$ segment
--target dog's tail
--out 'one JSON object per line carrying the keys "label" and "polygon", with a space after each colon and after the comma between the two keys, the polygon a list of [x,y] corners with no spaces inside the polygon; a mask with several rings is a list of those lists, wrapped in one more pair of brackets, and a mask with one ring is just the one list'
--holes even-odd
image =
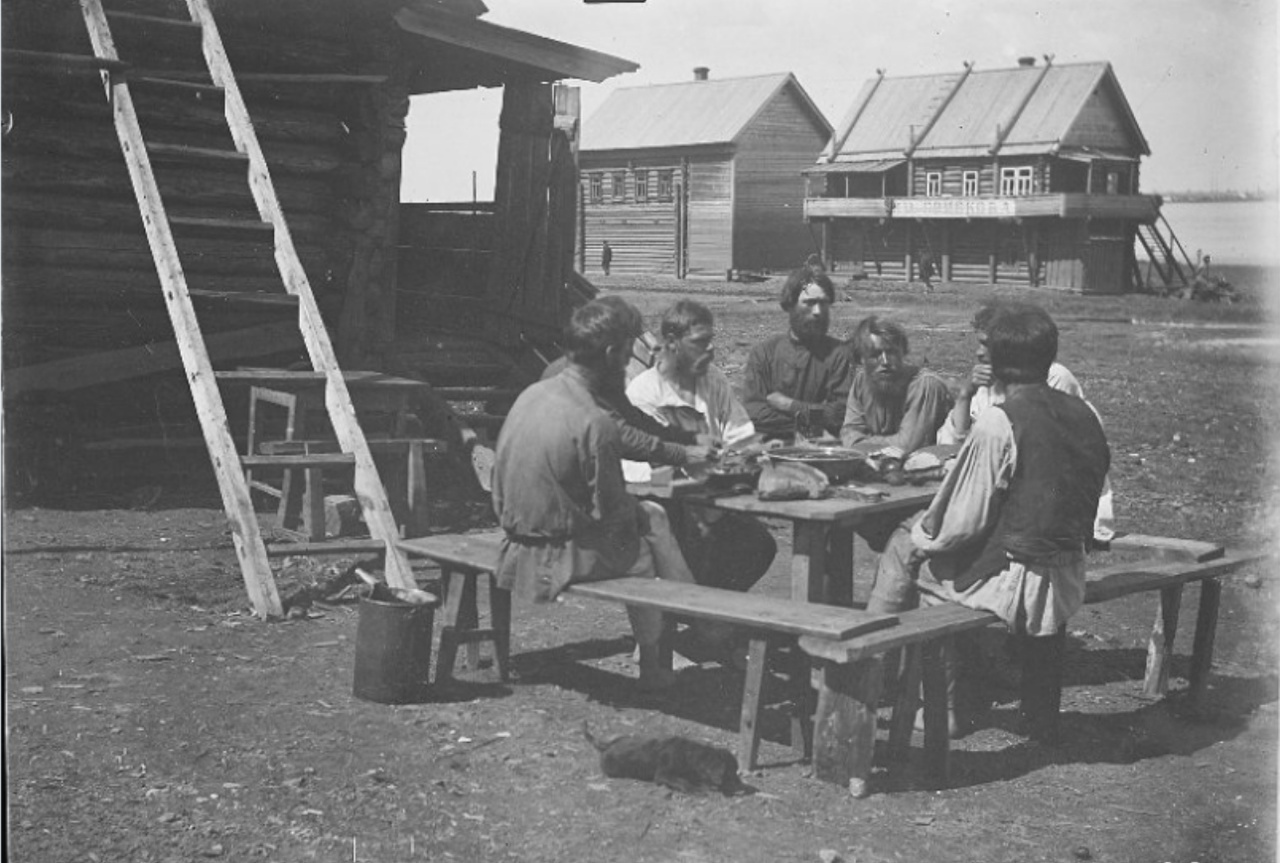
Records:
{"label": "dog's tail", "polygon": [[590,731],[588,721],[584,718],[582,725],[582,729],[584,737],[596,750],[602,751],[606,748],[606,744],[601,743]]}

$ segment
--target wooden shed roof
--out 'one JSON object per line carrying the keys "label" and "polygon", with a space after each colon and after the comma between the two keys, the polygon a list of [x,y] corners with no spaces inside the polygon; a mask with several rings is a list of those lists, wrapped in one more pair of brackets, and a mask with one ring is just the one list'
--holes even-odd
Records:
{"label": "wooden shed roof", "polygon": [[680,83],[619,88],[585,121],[580,150],[585,151],[624,150],[731,144],[748,127],[753,119],[780,93],[791,87],[820,135],[829,135],[832,127],[792,74],[785,72],[749,77],[685,81]]}
{"label": "wooden shed roof", "polygon": [[1069,146],[1069,138],[1090,96],[1101,87],[1109,92],[1135,154],[1149,155],[1150,150],[1108,62],[1034,66],[868,80],[822,155],[819,164],[900,158],[909,150],[915,157],[1009,155],[1056,153]]}
{"label": "wooden shed roof", "polygon": [[550,81],[570,78],[599,82],[618,74],[635,71],[640,67],[632,61],[486,21],[479,18],[444,10],[428,0],[409,0],[393,14],[397,25],[407,33],[446,47],[446,54],[427,52],[423,59],[432,73],[418,76],[414,92],[438,91],[459,86],[500,86],[510,74]]}

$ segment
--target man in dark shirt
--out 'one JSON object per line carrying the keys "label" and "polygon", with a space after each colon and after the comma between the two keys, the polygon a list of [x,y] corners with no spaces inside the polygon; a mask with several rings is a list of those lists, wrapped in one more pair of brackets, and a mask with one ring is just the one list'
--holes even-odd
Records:
{"label": "man in dark shirt", "polygon": [[839,434],[852,375],[849,347],[828,334],[831,307],[836,292],[830,278],[819,268],[806,266],[794,271],[789,275],[780,292],[780,305],[789,315],[789,332],[771,338],[751,349],[744,374],[743,403],[757,431],[769,439],[779,439],[791,443],[798,432],[806,437]]}
{"label": "man in dark shirt", "polygon": [[[658,577],[692,583],[694,579],[674,538],[665,511],[658,504],[638,501],[627,493],[620,460],[620,435],[615,421],[598,403],[601,394],[621,387],[638,328],[627,310],[593,301],[575,312],[564,334],[569,363],[558,375],[530,386],[517,398],[500,433],[493,472],[493,505],[504,533],[496,574],[498,584],[526,599],[550,602],[570,583],[628,576]],[[659,642],[663,629],[662,614],[651,609],[627,608],[639,648],[641,687],[658,689],[672,682],[672,672],[659,661]]]}

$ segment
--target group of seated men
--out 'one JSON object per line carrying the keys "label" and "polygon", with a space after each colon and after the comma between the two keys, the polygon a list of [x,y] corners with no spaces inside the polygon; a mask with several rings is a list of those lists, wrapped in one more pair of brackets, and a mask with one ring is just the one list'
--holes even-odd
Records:
{"label": "group of seated men", "polygon": [[[1058,331],[1048,314],[1032,304],[1005,302],[985,306],[974,319],[978,361],[955,396],[940,375],[907,362],[909,338],[900,325],[873,315],[859,322],[847,342],[829,335],[835,287],[820,267],[804,267],[790,274],[779,296],[789,329],[752,348],[745,368],[742,401],[735,398],[725,375],[714,366],[714,320],[708,308],[689,299],[676,302],[660,318],[656,362],[627,383],[627,370],[644,329],[640,312],[616,296],[601,297],[576,310],[565,331],[565,357],[515,401],[499,438],[493,477],[493,503],[505,536],[497,575],[500,585],[533,600],[553,600],[569,583],[635,574],[748,591],[768,570],[777,549],[767,530],[752,518],[693,506],[675,520],[659,505],[627,494],[624,467],[632,463],[687,466],[714,459],[719,449],[750,439],[823,439],[870,453],[890,447],[901,456],[937,442],[962,445],[930,508],[913,519],[872,522],[859,531],[880,557],[868,610],[897,612],[917,602],[951,601],[994,612],[1020,637],[1031,664],[1022,704],[1032,728],[1052,735],[1060,689],[1054,670],[1068,619],[1084,600],[1084,550],[1094,537],[1106,538],[1108,509],[1109,451],[1101,424],[1071,374],[1056,362]],[[659,663],[660,613],[629,609],[638,646],[641,688],[662,688],[672,683],[672,671]],[[698,634],[708,648],[732,659],[732,632],[707,625]]]}

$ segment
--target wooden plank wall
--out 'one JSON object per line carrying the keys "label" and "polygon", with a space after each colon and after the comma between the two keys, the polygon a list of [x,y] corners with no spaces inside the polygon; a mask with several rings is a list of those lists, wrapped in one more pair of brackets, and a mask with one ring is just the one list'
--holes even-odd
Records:
{"label": "wooden plank wall", "polygon": [[[67,75],[5,69],[3,103],[13,116],[13,129],[4,139],[3,170],[4,363],[13,366],[171,339],[159,294],[159,285],[101,83],[96,74]],[[303,261],[321,306],[333,313],[341,306],[354,242],[342,204],[362,175],[361,154],[351,149],[350,108],[360,91],[246,85],[244,91]],[[270,238],[230,242],[179,234],[178,247],[193,290],[284,295]],[[156,174],[170,215],[227,218],[257,215],[242,166],[176,164],[156,158]],[[220,103],[203,95],[138,91],[135,98],[147,139],[192,147],[233,148]],[[24,48],[89,53],[82,21],[78,30],[22,30]],[[211,332],[279,318],[280,311],[207,309],[201,323]],[[301,71],[332,61],[309,55],[310,65],[299,60]],[[266,59],[254,51],[241,51],[240,60]],[[346,58],[349,49],[339,47],[333,57]]]}
{"label": "wooden plank wall", "polygon": [[617,274],[663,274],[672,275],[676,274],[677,224],[677,202],[619,203],[586,204],[584,236],[586,267],[584,274],[590,276],[603,273],[601,266],[602,241],[608,240],[613,251],[611,272]]}
{"label": "wooden plank wall", "polygon": [[688,172],[688,271],[691,275],[724,276],[732,266],[733,238],[733,161],[726,159],[690,160]]}
{"label": "wooden plank wall", "polygon": [[830,137],[803,108],[794,87],[788,86],[777,93],[740,136],[735,159],[733,268],[756,270],[786,270],[802,265],[809,254],[819,251],[820,241],[815,232],[811,233],[803,217],[804,181],[801,171],[813,164]]}
{"label": "wooden plank wall", "polygon": [[480,205],[402,204],[400,214],[398,306],[400,311],[397,334],[406,338],[423,329],[478,334],[484,329],[482,311],[489,268],[494,246],[494,218],[492,202]]}

